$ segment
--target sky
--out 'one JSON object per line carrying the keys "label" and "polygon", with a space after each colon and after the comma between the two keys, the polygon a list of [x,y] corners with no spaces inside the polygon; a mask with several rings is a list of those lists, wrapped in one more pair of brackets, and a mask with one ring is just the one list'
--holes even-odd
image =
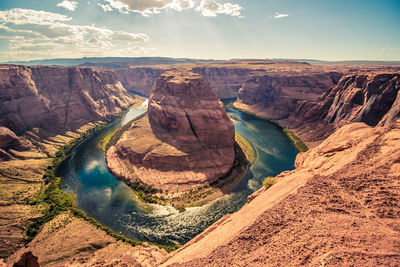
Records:
{"label": "sky", "polygon": [[400,0],[73,0],[0,0],[0,62],[54,58],[163,56],[170,57],[208,59],[254,58],[260,59],[271,58],[336,60],[381,60],[396,61],[400,60]]}

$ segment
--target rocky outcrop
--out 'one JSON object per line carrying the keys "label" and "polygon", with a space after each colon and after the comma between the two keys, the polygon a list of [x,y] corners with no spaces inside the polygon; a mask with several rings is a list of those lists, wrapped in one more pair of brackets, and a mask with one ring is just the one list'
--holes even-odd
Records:
{"label": "rocky outcrop", "polygon": [[193,67],[192,71],[201,75],[208,81],[212,88],[214,88],[219,98],[231,98],[236,97],[241,86],[246,79],[247,75],[252,71],[252,68],[238,67],[233,67],[221,66],[215,67],[211,66],[199,67]]}
{"label": "rocky outcrop", "polygon": [[[10,257],[6,259],[7,266],[40,266],[28,264],[35,261],[42,266],[144,266],[148,267],[153,266],[168,254],[166,251],[155,246],[146,244],[132,246],[127,243],[121,241],[117,241],[95,226],[84,220],[74,217],[68,213],[62,213],[56,217],[43,227],[38,235],[28,244],[14,253]],[[29,265],[18,265],[18,263],[24,263]]]}
{"label": "rocky outcrop", "polygon": [[99,121],[114,116],[134,103],[135,98],[125,90],[112,72],[72,67],[32,67],[9,65],[0,65],[0,215],[0,258],[6,257],[25,245],[27,228],[35,220],[42,216],[41,211],[43,207],[29,204],[40,194],[44,184],[43,175],[52,161],[51,155],[55,154],[58,149],[100,123]]}
{"label": "rocky outcrop", "polygon": [[13,264],[13,267],[40,267],[39,263],[38,262],[38,257],[34,256],[31,251],[28,251],[24,253],[18,261]]}
{"label": "rocky outcrop", "polygon": [[[327,114],[324,117],[325,121],[339,126],[351,122],[363,122],[370,126],[383,125],[389,124],[396,120],[400,115],[398,107],[400,87],[400,74],[392,73],[382,73],[378,74],[354,75],[345,76],[340,80],[339,84],[327,92],[322,98],[322,103],[321,110]],[[327,113],[326,110],[329,106]]]}
{"label": "rocky outcrop", "polygon": [[7,151],[11,149],[22,151],[25,151],[33,148],[32,144],[27,140],[25,140],[16,136],[14,132],[13,132],[9,129],[5,127],[0,126],[0,161],[5,160],[10,160],[12,157]]}
{"label": "rocky outcrop", "polygon": [[265,71],[258,71],[250,74],[239,91],[237,102],[249,105],[254,105],[265,114],[268,118],[278,119],[287,118],[296,109],[298,101],[315,101],[328,89],[337,84],[342,74],[335,72],[311,72],[307,71],[295,73],[285,72],[281,72],[269,73]]}
{"label": "rocky outcrop", "polygon": [[292,130],[311,147],[318,145],[339,127],[351,122],[363,122],[371,126],[391,124],[400,117],[400,80],[395,68],[385,73],[378,70],[370,71],[359,71],[361,74],[347,74],[343,76],[337,72],[306,74],[299,76],[288,73],[276,73],[272,77],[268,74],[256,73],[251,75],[240,90],[235,106],[260,116],[272,119],[276,119],[279,124]]}
{"label": "rocky outcrop", "polygon": [[117,69],[114,70],[117,78],[128,91],[137,92],[142,94],[146,96],[150,96],[151,92],[155,85],[157,80],[166,68],[162,67],[158,67],[154,66],[155,67],[136,67]]}
{"label": "rocky outcrop", "polygon": [[383,127],[372,128],[362,123],[353,123],[342,127],[319,146],[305,153],[299,154],[296,160],[297,170],[284,172],[277,176],[277,183],[268,189],[262,188],[251,196],[252,200],[234,214],[225,216],[188,243],[165,259],[161,266],[295,266],[387,266],[396,265],[400,260],[399,236],[400,208],[400,194],[398,188],[398,182],[400,175],[400,121]]}
{"label": "rocky outcrop", "polygon": [[[175,69],[185,70],[190,70],[201,75],[206,79],[217,94],[219,98],[229,98],[236,97],[239,89],[246,78],[247,74],[251,72],[251,68],[226,67],[222,66],[215,67],[209,66],[199,67],[181,66],[176,66]],[[133,92],[138,92],[146,96],[150,96],[152,90],[155,86],[157,80],[163,72],[169,69],[174,69],[172,66],[153,66],[151,67],[134,67],[118,69],[113,70],[118,78],[126,89]]]}
{"label": "rocky outcrop", "polygon": [[114,73],[107,71],[99,71],[88,68],[66,67],[34,67],[3,65],[0,69],[0,125],[7,127],[19,135],[33,128],[41,129],[41,134],[46,137],[55,133],[63,133],[69,130],[74,130],[88,123],[108,118],[129,107],[134,102],[132,97],[116,79]]}
{"label": "rocky outcrop", "polygon": [[134,123],[129,130],[124,133],[118,143],[107,151],[107,164],[112,173],[123,180],[133,183],[138,179],[143,183],[162,190],[177,192],[208,185],[223,177],[232,169],[235,158],[235,136],[233,124],[227,115],[224,107],[206,81],[201,76],[189,72],[171,71],[165,73],[158,79],[157,84],[149,100],[148,116]]}

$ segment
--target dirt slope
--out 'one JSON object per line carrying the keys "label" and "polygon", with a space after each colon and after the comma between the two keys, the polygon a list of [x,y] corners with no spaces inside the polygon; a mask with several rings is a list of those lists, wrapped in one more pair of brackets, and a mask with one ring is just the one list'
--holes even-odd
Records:
{"label": "dirt slope", "polygon": [[162,266],[228,266],[297,266],[304,265],[347,266],[351,265],[362,266],[390,265],[394,266],[400,262],[400,144],[400,121],[389,126],[372,128],[362,123],[349,124],[339,129],[319,146],[297,157],[296,170],[279,174],[277,183],[267,190],[261,189],[252,196],[252,200],[236,213],[226,216],[211,226],[203,233],[164,260]]}

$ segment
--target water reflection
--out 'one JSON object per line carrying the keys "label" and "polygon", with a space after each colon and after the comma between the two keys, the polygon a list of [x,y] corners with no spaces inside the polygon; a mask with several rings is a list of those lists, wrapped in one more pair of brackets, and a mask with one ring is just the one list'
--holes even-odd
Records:
{"label": "water reflection", "polygon": [[264,177],[276,175],[282,171],[292,169],[297,151],[290,141],[278,126],[246,114],[234,109],[227,109],[228,113],[237,117],[241,121],[234,121],[236,131],[252,145],[256,153],[254,161],[245,177],[234,189],[231,193],[203,206],[188,208],[180,214],[175,208],[145,204],[139,201],[133,191],[124,183],[113,176],[107,169],[104,154],[99,144],[103,136],[117,127],[144,113],[147,108],[147,102],[139,108],[132,109],[119,121],[92,136],[74,148],[62,169],[63,184],[69,184],[65,190],[76,196],[77,205],[89,215],[94,217],[101,223],[130,238],[167,244],[172,243],[185,243],[214,222],[226,214],[235,212],[246,203],[247,197],[261,186]]}

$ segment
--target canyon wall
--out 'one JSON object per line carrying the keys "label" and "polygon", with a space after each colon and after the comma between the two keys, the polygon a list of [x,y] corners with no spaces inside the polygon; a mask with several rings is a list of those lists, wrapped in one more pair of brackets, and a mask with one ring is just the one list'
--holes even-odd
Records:
{"label": "canyon wall", "polygon": [[4,65],[0,67],[0,125],[7,127],[17,134],[21,134],[33,128],[38,128],[44,136],[74,130],[87,123],[105,119],[115,115],[133,104],[133,96],[127,92],[112,72],[93,70],[89,68],[65,67],[33,67]]}
{"label": "canyon wall", "polygon": [[309,71],[297,72],[278,72],[270,73],[266,71],[257,71],[250,74],[239,91],[238,96],[238,102],[248,105],[255,105],[266,114],[267,117],[275,119],[288,117],[295,109],[299,101],[315,101],[328,89],[337,84],[342,74],[337,72]]}
{"label": "canyon wall", "polygon": [[238,91],[245,80],[248,73],[252,72],[252,68],[240,67],[232,67],[220,66],[216,67],[208,66],[197,66],[193,67],[187,66],[154,66],[150,67],[134,67],[118,69],[113,70],[116,74],[117,77],[125,88],[130,91],[138,92],[149,97],[155,85],[157,80],[164,71],[174,69],[185,69],[201,75],[205,78],[217,94],[219,98],[232,98],[237,96]]}
{"label": "canyon wall", "polygon": [[315,73],[309,74],[305,73],[296,75],[282,73],[275,75],[255,73],[250,75],[240,90],[235,106],[261,116],[274,119],[281,125],[291,129],[312,147],[318,145],[336,129],[341,126],[351,122],[363,122],[371,126],[386,125],[399,119],[400,105],[399,93],[400,89],[400,73],[389,69],[385,73],[378,70],[369,72],[361,70],[359,74],[354,73],[346,74],[349,70],[343,69],[342,74],[338,72]]}
{"label": "canyon wall", "polygon": [[138,92],[146,96],[150,96],[151,92],[155,85],[157,80],[165,70],[168,67],[133,67],[129,68],[113,69],[118,79],[127,90],[130,91]]}
{"label": "canyon wall", "polygon": [[[400,88],[400,74],[390,73],[378,73],[380,74],[349,75],[342,78],[337,86],[325,93],[321,100],[322,104],[321,108],[324,118],[327,123],[331,123],[338,126],[352,122],[363,122],[370,126],[382,125],[386,125],[395,121],[400,115],[398,107]],[[329,107],[328,111],[324,110]]]}
{"label": "canyon wall", "polygon": [[[90,129],[98,125],[98,121],[114,116],[134,103],[135,98],[125,90],[112,72],[108,71],[98,71],[86,68],[66,67],[32,67],[9,65],[0,65],[0,215],[0,258],[6,257],[25,245],[27,227],[43,215],[41,211],[44,206],[32,204],[44,187],[43,175],[53,160],[51,156],[59,149]],[[86,239],[88,235],[97,235],[97,228],[84,221],[90,231],[76,233],[76,239]],[[75,244],[69,247],[63,237],[63,249],[71,251],[71,247],[78,248]],[[62,223],[52,221],[50,224],[57,224],[59,230],[64,229]],[[91,247],[91,255],[98,249]],[[109,242],[103,239],[98,242],[103,244]],[[83,245],[83,252],[90,245]],[[43,233],[42,238],[49,234]],[[50,258],[55,257],[47,254]]]}
{"label": "canyon wall", "polygon": [[232,98],[237,96],[238,91],[241,87],[247,76],[252,70],[251,68],[241,67],[230,67],[226,66],[212,67],[213,66],[204,67],[198,66],[200,67],[193,67],[192,71],[201,75],[205,78],[210,85],[216,92],[219,98]]}

